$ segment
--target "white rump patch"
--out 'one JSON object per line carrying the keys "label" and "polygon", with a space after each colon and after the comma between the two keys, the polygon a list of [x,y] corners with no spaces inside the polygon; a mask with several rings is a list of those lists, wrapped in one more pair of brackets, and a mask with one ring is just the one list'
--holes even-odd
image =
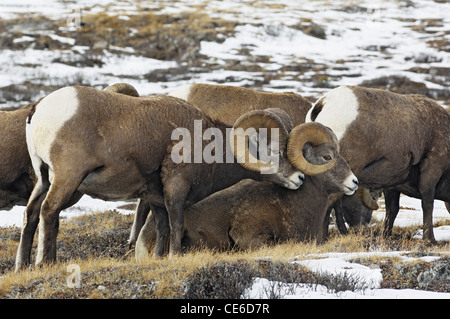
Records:
{"label": "white rump patch", "polygon": [[39,172],[39,166],[42,161],[49,165],[50,170],[53,167],[50,160],[50,150],[57,135],[64,123],[74,116],[78,107],[77,90],[73,87],[64,87],[48,95],[36,106],[36,110],[31,119],[31,123],[26,125],[26,135],[28,148],[35,172]]}
{"label": "white rump patch", "polygon": [[187,101],[190,93],[191,88],[191,84],[188,85],[180,86],[173,91],[168,94],[170,96],[176,97],[184,100]]}
{"label": "white rump patch", "polygon": [[[348,125],[352,123],[356,118],[358,114],[358,103],[357,98],[351,89],[346,86],[341,86],[334,89],[329,92],[322,98],[323,108],[314,121],[331,128],[336,135],[339,142],[344,134]],[[314,105],[309,111],[306,117],[306,122],[311,122],[311,113],[314,108]]]}

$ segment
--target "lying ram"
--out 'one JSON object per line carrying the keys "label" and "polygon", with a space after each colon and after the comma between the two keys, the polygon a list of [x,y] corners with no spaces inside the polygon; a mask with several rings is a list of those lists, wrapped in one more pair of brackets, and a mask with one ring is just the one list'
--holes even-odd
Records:
{"label": "lying ram", "polygon": [[[333,166],[329,171],[305,177],[304,183],[297,191],[290,191],[271,183],[246,180],[214,194],[188,208],[185,218],[185,234],[183,242],[188,246],[204,246],[215,249],[228,249],[234,247],[238,247],[243,249],[290,240],[317,240],[320,244],[324,239],[324,221],[326,217],[328,198],[330,194],[337,193],[353,194],[357,187],[357,179],[353,174],[345,160],[339,155],[339,146],[335,136],[328,128],[316,123],[302,124],[291,132],[290,142],[296,145],[305,145],[294,150],[300,158],[302,153],[308,162],[316,165],[326,163],[332,158]],[[136,245],[136,258],[140,259],[148,255],[155,243],[156,235],[156,228],[153,218],[148,218],[138,238]],[[305,144],[304,140],[310,140],[309,133],[316,137],[314,142]]]}
{"label": "lying ram", "polygon": [[[449,175],[450,163],[450,116],[442,107],[432,100],[420,95],[402,95],[383,90],[351,86],[342,86],[332,90],[316,102],[308,114],[306,120],[321,123],[331,128],[337,135],[343,157],[346,158],[352,170],[360,181],[361,185],[373,190],[387,190],[397,187],[395,192],[389,193],[387,212],[387,225],[391,224],[397,213],[391,211],[398,207],[398,191],[403,192],[408,195],[422,199],[424,227],[423,238],[435,243],[432,224],[433,203],[435,198],[446,202],[450,201]],[[388,228],[384,232],[389,233]]]}
{"label": "lying ram", "polygon": [[[180,99],[168,96],[158,96],[150,98],[137,98],[85,87],[67,87],[52,93],[39,102],[26,128],[27,143],[37,181],[27,206],[25,219],[33,219],[33,214],[40,209],[40,229],[36,264],[56,259],[56,239],[58,227],[58,216],[61,208],[73,198],[74,194],[81,193],[108,200],[143,198],[151,204],[151,208],[157,222],[158,238],[154,253],[158,256],[162,255],[165,237],[170,233],[170,253],[178,253],[181,249],[181,243],[184,207],[194,203],[217,191],[232,185],[245,178],[270,181],[287,188],[296,189],[302,182],[303,175],[300,171],[314,170],[321,171],[330,169],[330,162],[316,167],[299,158],[291,161],[297,163],[295,169],[287,157],[293,147],[301,149],[302,145],[287,145],[289,131],[292,126],[286,113],[276,109],[248,112],[236,121],[234,128],[274,128],[280,133],[280,150],[274,154],[279,160],[278,171],[272,174],[260,174],[266,170],[273,169],[273,162],[256,161],[247,148],[233,147],[233,155],[246,161],[239,163],[214,162],[210,164],[198,163],[174,162],[171,156],[176,145],[172,137],[174,129],[183,128],[195,133],[195,120],[201,121],[203,132],[211,128],[217,128],[226,136],[227,126],[204,115],[199,109]],[[23,233],[16,260],[16,270],[29,263],[33,237]],[[225,138],[220,146],[228,147]],[[208,145],[203,139],[203,148]]]}

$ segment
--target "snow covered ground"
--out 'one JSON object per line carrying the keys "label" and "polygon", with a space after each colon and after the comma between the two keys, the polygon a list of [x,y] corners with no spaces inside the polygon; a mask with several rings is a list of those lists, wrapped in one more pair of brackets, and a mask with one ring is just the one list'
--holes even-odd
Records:
{"label": "snow covered ground", "polygon": [[[263,278],[255,278],[252,286],[244,292],[242,298],[269,298],[274,293],[281,299],[291,299],[295,298],[310,299],[450,299],[450,293],[442,293],[409,289],[380,289],[382,278],[381,269],[377,266],[366,266],[350,261],[357,258],[378,257],[400,257],[404,262],[421,261],[431,262],[440,258],[435,256],[417,257],[407,257],[408,251],[401,251],[385,252],[375,251],[373,252],[339,253],[327,253],[310,255],[310,259],[304,259],[296,262],[315,272],[346,275],[359,278],[367,284],[368,288],[362,290],[335,292],[322,285],[292,284],[273,281]],[[401,208],[395,222],[394,226],[403,227],[422,224],[422,214],[419,200],[402,195],[400,199]],[[435,200],[434,220],[449,220],[450,216],[445,207],[443,202]],[[450,226],[434,227],[434,233],[437,241],[450,241]],[[380,209],[373,214],[373,219],[382,220],[385,214],[383,201],[380,201]],[[419,231],[415,237],[421,238],[423,232]]]}
{"label": "snow covered ground", "polygon": [[[364,81],[387,76],[405,76],[410,80],[425,84],[428,90],[447,90],[450,83],[448,76],[440,74],[450,65],[449,39],[450,3],[424,0],[404,1],[328,1],[262,1],[208,0],[186,1],[133,1],[91,0],[77,1],[76,5],[55,0],[43,1],[24,1],[4,0],[0,5],[0,19],[11,19],[27,13],[31,16],[43,15],[54,20],[67,20],[67,26],[59,26],[58,35],[42,26],[38,29],[25,25],[18,26],[11,32],[21,31],[24,35],[14,39],[14,43],[31,42],[37,34],[48,34],[52,39],[68,45],[65,49],[39,50],[30,45],[26,50],[20,51],[1,48],[0,55],[0,87],[32,81],[47,85],[70,82],[75,78],[81,78],[85,82],[97,87],[125,79],[136,87],[142,95],[168,92],[178,86],[193,82],[226,83],[256,87],[273,91],[293,91],[311,97],[317,97],[329,88],[342,84],[360,84]],[[134,54],[135,48],[109,46],[103,49],[102,65],[79,68],[60,62],[75,54],[83,55],[91,48],[78,45],[70,36],[72,28],[76,28],[77,16],[82,22],[85,15],[105,11],[109,15],[120,15],[125,22],[143,10],[150,10],[158,14],[176,14],[186,12],[205,12],[212,18],[220,18],[237,23],[234,34],[222,42],[202,41],[199,54],[204,55],[201,66],[188,67],[189,76],[166,81],[148,81],[144,76],[154,70],[177,66],[177,61],[161,61]],[[323,34],[312,36],[303,31],[310,25],[318,27]],[[297,66],[308,66],[312,69],[298,71]],[[4,101],[0,106],[12,106],[11,102]],[[130,29],[130,38],[136,35],[136,30]],[[270,80],[267,72],[272,72],[275,78]],[[229,67],[238,64],[241,68]]]}
{"label": "snow covered ground", "polygon": [[[133,213],[135,211],[119,208],[124,205],[130,204],[130,202],[121,201],[115,202],[109,202],[87,196],[83,196],[81,200],[75,205],[61,212],[60,217],[69,219],[80,215],[98,212],[102,212],[106,210],[116,210],[120,212],[126,214]],[[15,226],[22,227],[23,215],[25,208],[24,206],[16,206],[8,211],[4,210],[0,210],[0,227]]]}
{"label": "snow covered ground", "polygon": [[362,253],[334,253],[316,254],[310,257],[313,258],[295,262],[307,267],[315,272],[352,276],[366,282],[367,288],[354,291],[345,291],[335,292],[322,285],[294,284],[273,281],[263,278],[255,278],[252,286],[244,291],[242,297],[251,299],[260,298],[270,298],[271,294],[276,294],[279,298],[284,299],[302,298],[303,299],[450,299],[450,293],[442,293],[409,289],[381,289],[380,285],[383,278],[381,273],[381,269],[376,265],[365,266],[355,262],[349,262],[350,259],[366,257],[399,257],[406,261],[420,260],[430,262],[440,257],[424,257],[418,258],[408,257],[404,257],[408,252],[366,252]]}
{"label": "snow covered ground", "polygon": [[242,297],[250,299],[269,299],[269,291],[276,291],[281,299],[450,299],[450,293],[442,293],[409,289],[367,289],[359,291],[344,291],[335,293],[331,291],[326,287],[321,285],[293,284],[271,281],[264,278],[256,278],[251,288],[246,290]]}

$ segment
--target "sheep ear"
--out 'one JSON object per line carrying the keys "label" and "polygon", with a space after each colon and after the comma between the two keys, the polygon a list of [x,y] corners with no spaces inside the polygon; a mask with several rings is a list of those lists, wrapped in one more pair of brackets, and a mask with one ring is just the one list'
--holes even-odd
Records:
{"label": "sheep ear", "polygon": [[302,151],[306,143],[309,143],[313,146],[319,145],[325,143],[335,143],[335,139],[329,129],[328,129],[320,123],[313,122],[309,123],[305,123],[297,126],[291,131],[289,138],[287,152],[288,158],[294,166],[306,175],[316,175],[324,173],[332,169],[335,165],[337,161],[336,157],[326,164],[318,165],[312,164],[306,160]]}

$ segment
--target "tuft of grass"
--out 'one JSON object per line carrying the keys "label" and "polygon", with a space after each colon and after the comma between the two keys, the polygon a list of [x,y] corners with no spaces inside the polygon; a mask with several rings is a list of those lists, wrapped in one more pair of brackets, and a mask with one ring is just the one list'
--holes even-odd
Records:
{"label": "tuft of grass", "polygon": [[450,292],[450,256],[445,256],[433,262],[427,262],[421,261],[405,263],[395,263],[390,260],[383,263],[381,267],[383,275],[382,288],[404,289],[408,288],[442,292]]}
{"label": "tuft of grass", "polygon": [[199,269],[193,273],[187,278],[186,291],[183,297],[190,299],[239,299],[244,289],[248,287],[257,273],[250,263],[241,261],[230,263],[209,264]]}

